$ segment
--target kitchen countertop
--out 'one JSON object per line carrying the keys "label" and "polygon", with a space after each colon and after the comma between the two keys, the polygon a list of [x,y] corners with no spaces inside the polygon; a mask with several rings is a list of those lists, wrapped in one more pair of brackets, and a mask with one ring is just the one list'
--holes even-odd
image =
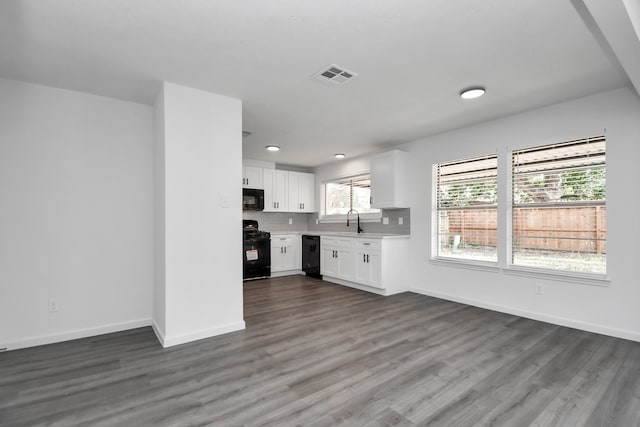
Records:
{"label": "kitchen countertop", "polygon": [[379,239],[391,239],[410,238],[410,235],[387,234],[383,233],[364,233],[348,232],[326,231],[277,231],[273,232],[269,232],[273,235],[306,235],[323,236],[346,237],[358,238]]}

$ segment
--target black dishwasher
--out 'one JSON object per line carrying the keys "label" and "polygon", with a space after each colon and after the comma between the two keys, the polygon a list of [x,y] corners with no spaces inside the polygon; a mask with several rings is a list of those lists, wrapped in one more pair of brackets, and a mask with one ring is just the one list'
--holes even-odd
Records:
{"label": "black dishwasher", "polygon": [[308,235],[302,235],[302,270],[307,274],[305,275],[318,278],[322,278],[320,272],[320,236]]}

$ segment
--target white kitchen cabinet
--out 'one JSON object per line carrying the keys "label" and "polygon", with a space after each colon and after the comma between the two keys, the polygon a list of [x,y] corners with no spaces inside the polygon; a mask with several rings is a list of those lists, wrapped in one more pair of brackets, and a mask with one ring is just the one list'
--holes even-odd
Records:
{"label": "white kitchen cabinet", "polygon": [[252,166],[243,166],[243,188],[262,189],[264,188],[263,181],[263,168]]}
{"label": "white kitchen cabinet", "polygon": [[284,271],[299,270],[301,269],[300,243],[300,235],[286,235],[272,234],[271,239],[271,272],[275,273]]}
{"label": "white kitchen cabinet", "polygon": [[321,275],[325,276],[334,277],[338,277],[338,263],[336,255],[336,249],[332,247],[325,246],[325,244],[321,242]]}
{"label": "white kitchen cabinet", "polygon": [[376,208],[405,208],[409,207],[408,200],[409,185],[406,173],[407,169],[407,153],[399,150],[394,150],[383,153],[373,156],[371,160],[371,207]]}
{"label": "white kitchen cabinet", "polygon": [[389,236],[374,238],[368,238],[352,236],[346,237],[331,235],[321,235],[321,272],[324,280],[376,293],[382,295],[390,295],[408,290],[407,267],[408,257],[408,242],[409,236]]}
{"label": "white kitchen cabinet", "polygon": [[263,169],[264,199],[264,212],[286,212],[289,210],[288,201],[288,172],[274,169]]}
{"label": "white kitchen cabinet", "polygon": [[302,213],[309,212],[314,212],[314,207],[315,193],[314,189],[315,183],[315,178],[314,174],[290,171],[288,172],[289,190],[289,211]]}
{"label": "white kitchen cabinet", "polygon": [[369,286],[382,288],[382,265],[381,242],[373,240],[354,239],[355,267],[355,274],[354,281]]}
{"label": "white kitchen cabinet", "polygon": [[321,236],[321,274],[344,280],[350,281],[354,279],[353,243],[351,238],[342,238],[325,236]]}

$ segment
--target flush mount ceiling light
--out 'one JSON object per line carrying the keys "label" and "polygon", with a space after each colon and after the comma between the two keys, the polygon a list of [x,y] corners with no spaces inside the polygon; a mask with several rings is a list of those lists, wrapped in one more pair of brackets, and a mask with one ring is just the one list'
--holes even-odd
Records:
{"label": "flush mount ceiling light", "polygon": [[472,99],[477,98],[484,95],[486,92],[485,88],[481,87],[472,87],[464,89],[460,93],[460,97],[464,99]]}
{"label": "flush mount ceiling light", "polygon": [[265,147],[267,151],[276,152],[280,150],[280,147],[278,146],[273,145],[269,145]]}
{"label": "flush mount ceiling light", "polygon": [[345,158],[345,154],[341,153],[338,153],[334,154],[334,157],[338,159],[342,159]]}

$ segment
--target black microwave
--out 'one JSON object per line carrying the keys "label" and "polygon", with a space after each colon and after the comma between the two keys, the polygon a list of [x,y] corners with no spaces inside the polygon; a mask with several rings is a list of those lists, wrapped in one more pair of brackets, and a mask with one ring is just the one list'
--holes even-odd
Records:
{"label": "black microwave", "polygon": [[243,210],[249,210],[260,211],[264,210],[264,190],[260,189],[255,189],[243,188]]}

